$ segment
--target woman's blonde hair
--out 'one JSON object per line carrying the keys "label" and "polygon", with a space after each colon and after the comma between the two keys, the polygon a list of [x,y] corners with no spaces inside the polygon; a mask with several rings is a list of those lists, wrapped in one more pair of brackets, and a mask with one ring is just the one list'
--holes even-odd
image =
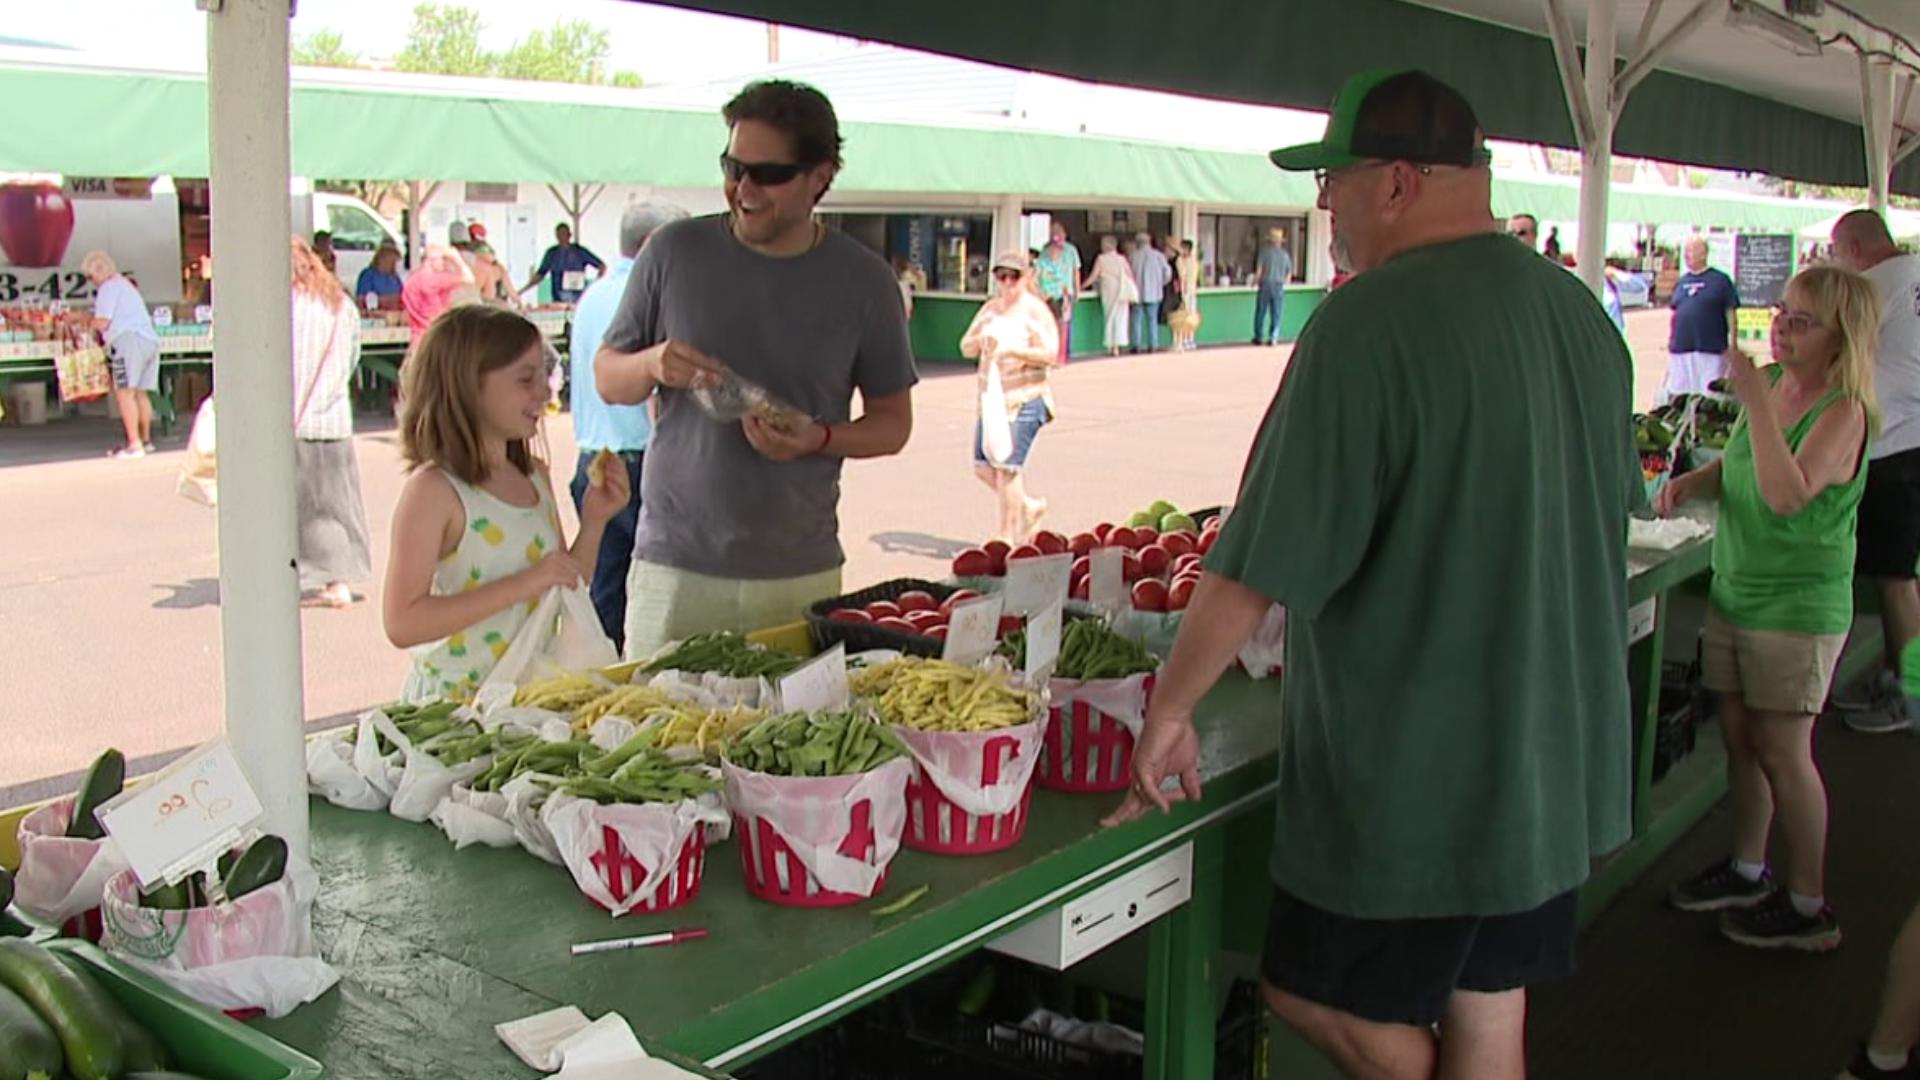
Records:
{"label": "woman's blonde hair", "polygon": [[[463,305],[449,309],[431,324],[403,365],[404,405],[400,422],[401,450],[410,471],[428,465],[440,466],[468,484],[482,484],[489,476],[482,439],[479,401],[483,376],[516,363],[530,348],[545,344],[536,325],[509,310],[481,305]],[[511,440],[507,448],[507,459],[524,473],[532,474],[534,455],[527,440]]]}
{"label": "woman's blonde hair", "polygon": [[1877,427],[1879,414],[1874,377],[1882,306],[1874,285],[1863,276],[1835,265],[1823,265],[1805,269],[1790,281],[1788,289],[1797,288],[1808,302],[1809,312],[1837,333],[1841,343],[1829,377],[1846,398],[1861,403],[1872,426]]}
{"label": "woman's blonde hair", "polygon": [[307,240],[297,235],[291,237],[291,263],[293,292],[319,298],[334,307],[348,300],[344,287],[335,274],[326,267]]}

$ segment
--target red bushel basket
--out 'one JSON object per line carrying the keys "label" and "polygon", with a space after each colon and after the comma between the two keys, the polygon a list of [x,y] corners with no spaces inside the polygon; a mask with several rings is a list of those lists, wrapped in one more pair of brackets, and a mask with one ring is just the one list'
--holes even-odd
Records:
{"label": "red bushel basket", "polygon": [[1132,729],[1110,709],[1121,708],[1115,701],[1137,701],[1138,715],[1143,716],[1156,676],[1146,674],[1119,680],[1096,680],[1083,683],[1054,679],[1051,712],[1035,782],[1046,789],[1077,793],[1107,793],[1125,790],[1131,782],[1130,771],[1135,739]]}
{"label": "red bushel basket", "polygon": [[[685,905],[697,897],[702,883],[706,850],[705,828],[694,828],[680,847],[674,871],[649,895],[636,903],[628,912],[651,913],[668,911]],[[651,871],[632,855],[614,827],[602,826],[601,849],[590,860],[602,881],[617,901],[626,901],[634,889],[642,886]],[[595,899],[595,904],[605,910],[615,910]]]}
{"label": "red bushel basket", "polygon": [[907,815],[905,791],[913,762],[899,757],[869,772],[848,776],[783,778],[723,764],[746,887],[750,894],[774,904],[799,907],[835,907],[862,902],[879,893],[887,881],[889,864],[899,848]]}
{"label": "red bushel basket", "polygon": [[684,906],[698,896],[705,865],[707,820],[718,814],[689,799],[682,802],[598,805],[594,801],[556,795],[542,808],[541,819],[553,836],[554,844],[580,891],[596,906],[618,917],[634,912],[656,913]]}
{"label": "red bushel basket", "polygon": [[911,849],[940,855],[979,855],[1003,850],[1018,842],[1027,824],[1033,777],[1047,720],[1045,716],[1021,725],[983,732],[924,732],[896,726],[893,730],[916,759],[906,793],[908,813],[903,844]]}

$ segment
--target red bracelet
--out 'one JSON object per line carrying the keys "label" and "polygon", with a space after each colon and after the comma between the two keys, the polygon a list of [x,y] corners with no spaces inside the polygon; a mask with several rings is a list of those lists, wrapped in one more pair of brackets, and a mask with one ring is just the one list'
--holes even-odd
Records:
{"label": "red bracelet", "polygon": [[822,424],[823,434],[823,440],[821,445],[815,453],[817,454],[825,452],[830,444],[832,432],[830,424]]}

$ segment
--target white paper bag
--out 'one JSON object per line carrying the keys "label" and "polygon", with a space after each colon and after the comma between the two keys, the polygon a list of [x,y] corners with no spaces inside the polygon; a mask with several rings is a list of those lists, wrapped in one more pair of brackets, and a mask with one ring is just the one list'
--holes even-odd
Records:
{"label": "white paper bag", "polygon": [[129,867],[113,839],[91,840],[66,837],[78,797],[70,796],[39,808],[21,820],[15,833],[21,860],[15,878],[15,903],[31,916],[56,925],[100,907],[109,880]]}
{"label": "white paper bag", "polygon": [[[913,760],[903,756],[860,775],[815,778],[777,777],[723,764],[728,805],[747,825],[737,840],[744,845],[757,843],[757,823],[765,822],[796,857],[822,889],[862,896],[872,896],[901,844],[906,818],[905,788],[913,768]],[[849,858],[838,851],[855,828],[854,807],[868,803],[874,850],[870,859]],[[793,883],[793,891],[801,891],[800,883]]]}

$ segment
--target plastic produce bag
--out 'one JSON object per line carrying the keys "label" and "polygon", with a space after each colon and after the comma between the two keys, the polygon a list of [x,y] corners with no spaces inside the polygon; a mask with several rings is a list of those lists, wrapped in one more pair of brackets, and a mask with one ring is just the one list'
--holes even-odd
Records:
{"label": "plastic produce bag", "polygon": [[723,763],[727,804],[737,818],[736,830],[749,890],[765,898],[803,905],[843,903],[872,896],[884,885],[888,866],[900,848],[907,815],[905,788],[914,768],[912,758],[897,758],[868,772],[849,776],[794,778],[757,773]]}
{"label": "plastic produce bag", "polygon": [[116,875],[108,882],[103,908],[105,931],[102,946],[204,1004],[227,1011],[258,1009],[277,1019],[322,995],[339,980],[338,972],[314,954],[310,918],[319,880],[309,865],[293,857],[282,879],[226,904],[186,910],[161,910],[139,906],[139,887],[130,870]]}
{"label": "plastic produce bag", "polygon": [[736,422],[756,414],[776,426],[790,426],[796,420],[805,418],[805,413],[780,400],[765,388],[731,371],[726,371],[716,384],[700,387],[689,392],[696,405],[711,419],[722,422]]}
{"label": "plastic produce bag", "polygon": [[560,673],[595,670],[614,665],[620,660],[605,632],[585,590],[578,588],[553,588],[544,594],[487,678],[487,685],[504,683],[517,686],[537,678]]}
{"label": "plastic produce bag", "polygon": [[1003,383],[997,362],[988,361],[984,364],[987,370],[986,384],[980,395],[981,439],[983,452],[991,464],[1000,465],[1008,461],[1013,455],[1013,435]]}
{"label": "plastic produce bag", "polygon": [[1239,660],[1246,671],[1256,680],[1280,674],[1284,661],[1286,609],[1276,604],[1269,609],[1261,625],[1240,651]]}
{"label": "plastic produce bag", "polygon": [[178,493],[191,501],[198,502],[210,507],[217,505],[216,421],[214,399],[209,396],[200,406],[195,416],[177,486]]}
{"label": "plastic produce bag", "polygon": [[306,758],[309,792],[322,796],[335,806],[360,811],[377,811],[386,809],[391,793],[375,786],[355,765],[356,745],[346,741],[347,727],[317,735],[306,743]]}
{"label": "plastic produce bag", "polygon": [[97,920],[86,917],[100,908],[108,881],[129,866],[112,838],[93,840],[66,837],[78,797],[70,796],[38,808],[19,822],[16,837],[21,860],[15,878],[15,903],[28,914],[56,926],[78,918],[88,931],[74,936],[98,937]]}
{"label": "plastic produce bag", "polygon": [[362,714],[359,718],[352,759],[354,768],[373,790],[378,792],[389,802],[404,772],[404,757],[398,749],[388,754],[381,754],[376,736],[375,719],[388,720],[383,711],[374,708]]}
{"label": "plastic produce bag", "polygon": [[499,848],[513,847],[517,842],[512,823],[507,819],[508,801],[505,795],[496,791],[474,792],[464,782],[454,784],[447,795],[431,812],[429,820],[446,834],[457,850],[476,844]]}
{"label": "plastic produce bag", "polygon": [[412,822],[426,822],[455,785],[479,776],[492,762],[491,754],[454,766],[445,765],[423,750],[417,749],[384,713],[376,711],[372,719],[372,727],[399,748],[404,761],[399,780],[394,789],[388,809],[393,816]]}
{"label": "plastic produce bag", "polygon": [[695,802],[602,805],[558,792],[549,798],[541,813],[565,866],[584,895],[616,917],[635,911],[664,911],[681,905],[697,896],[704,868],[705,826],[726,816],[719,808]]}

